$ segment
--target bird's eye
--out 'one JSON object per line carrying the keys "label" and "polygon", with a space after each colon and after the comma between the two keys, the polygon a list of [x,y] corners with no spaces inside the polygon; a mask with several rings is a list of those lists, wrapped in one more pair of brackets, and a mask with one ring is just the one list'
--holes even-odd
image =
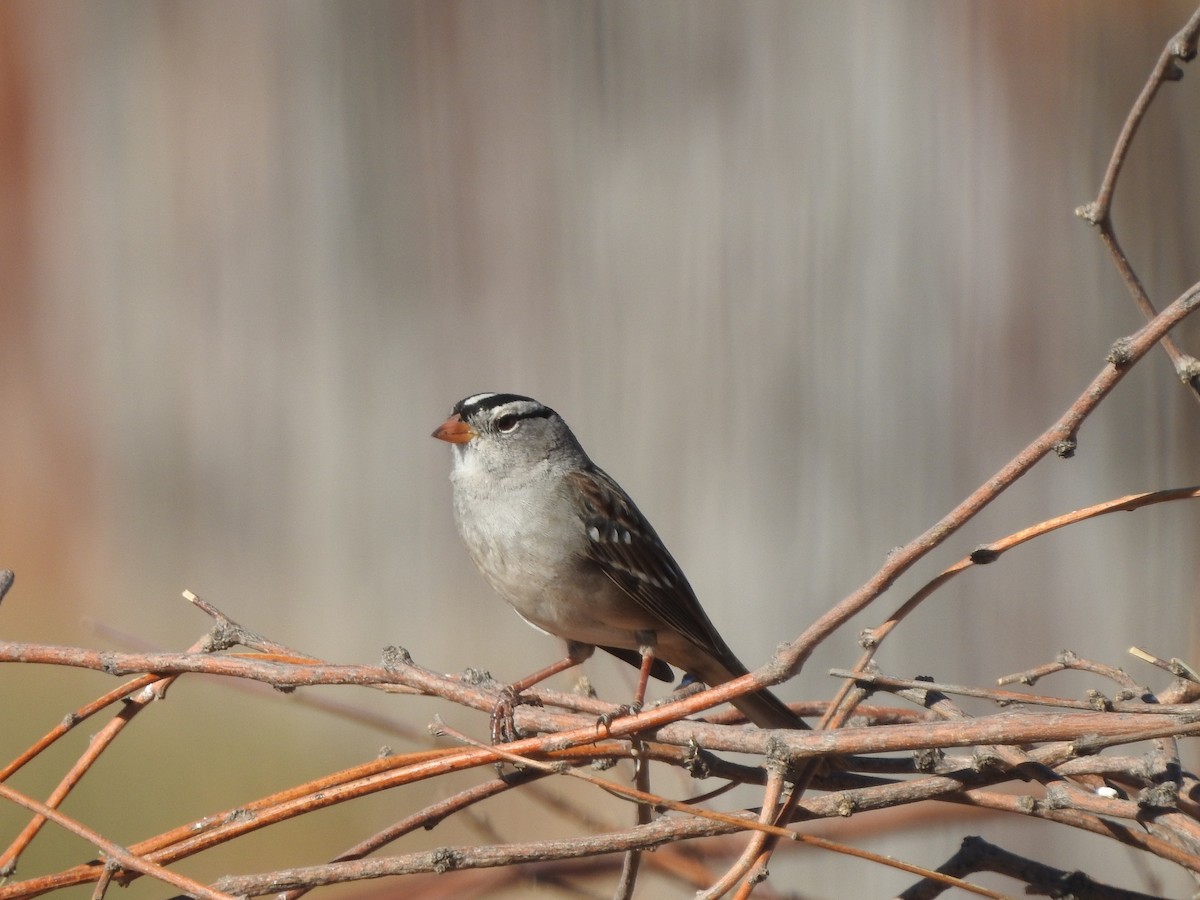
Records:
{"label": "bird's eye", "polygon": [[520,420],[516,415],[510,414],[506,414],[497,418],[495,422],[496,428],[502,433],[509,433],[515,430],[518,425]]}

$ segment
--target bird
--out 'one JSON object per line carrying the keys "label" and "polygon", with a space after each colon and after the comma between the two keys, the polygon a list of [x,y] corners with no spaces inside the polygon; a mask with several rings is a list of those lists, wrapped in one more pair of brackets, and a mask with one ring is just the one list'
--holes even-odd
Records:
{"label": "bird", "polygon": [[[671,665],[684,671],[685,681],[700,681],[714,687],[748,672],[706,615],[684,573],[644,515],[616,481],[592,461],[560,414],[533,398],[511,393],[485,392],[462,398],[432,436],[453,446],[451,477],[454,517],[467,551],[487,582],[534,628],[566,641],[567,657],[511,685],[513,696],[549,676],[583,662],[598,647],[641,670],[633,710],[641,707],[648,678],[672,681]],[[730,701],[752,722],[762,728],[806,728],[805,723],[769,690],[761,689]]]}

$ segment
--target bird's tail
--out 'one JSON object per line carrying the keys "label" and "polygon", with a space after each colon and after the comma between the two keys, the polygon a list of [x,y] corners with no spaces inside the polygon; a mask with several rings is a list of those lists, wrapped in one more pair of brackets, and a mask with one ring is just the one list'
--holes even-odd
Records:
{"label": "bird's tail", "polygon": [[[797,729],[808,729],[808,725],[773,693],[765,688],[731,700],[732,705],[740,711],[753,723],[762,728]],[[723,659],[708,657],[698,671],[692,670],[693,676],[713,687],[747,674],[747,668],[729,651]]]}
{"label": "bird's tail", "polygon": [[764,689],[734,699],[730,702],[753,723],[762,728],[797,729],[808,729],[806,723],[775,695],[768,690]]}

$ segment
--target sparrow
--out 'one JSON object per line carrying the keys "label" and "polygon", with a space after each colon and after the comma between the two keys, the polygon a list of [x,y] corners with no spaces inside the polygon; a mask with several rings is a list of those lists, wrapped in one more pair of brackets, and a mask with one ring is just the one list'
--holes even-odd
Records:
{"label": "sparrow", "polygon": [[[640,708],[648,677],[671,681],[671,665],[684,671],[685,679],[718,686],[749,671],[725,642],[701,606],[684,573],[644,515],[617,482],[591,460],[559,413],[535,400],[515,393],[476,393],[458,402],[432,436],[451,444],[453,452],[452,487],[455,522],[471,558],[490,585],[533,627],[566,641],[567,657],[512,685],[516,693],[553,674],[585,661],[598,647],[641,670],[634,708]],[[730,701],[754,724],[768,728],[804,728],[804,722],[770,691],[763,689]]]}

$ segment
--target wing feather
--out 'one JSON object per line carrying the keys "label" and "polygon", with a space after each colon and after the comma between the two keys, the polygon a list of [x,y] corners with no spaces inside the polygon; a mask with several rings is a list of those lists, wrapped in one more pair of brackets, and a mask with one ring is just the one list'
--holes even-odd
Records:
{"label": "wing feather", "polygon": [[733,656],[702,608],[684,574],[650,524],[616,482],[601,469],[593,467],[589,471],[571,474],[583,500],[585,525],[589,539],[587,546],[588,555],[620,589],[644,609],[699,648],[725,662]]}

